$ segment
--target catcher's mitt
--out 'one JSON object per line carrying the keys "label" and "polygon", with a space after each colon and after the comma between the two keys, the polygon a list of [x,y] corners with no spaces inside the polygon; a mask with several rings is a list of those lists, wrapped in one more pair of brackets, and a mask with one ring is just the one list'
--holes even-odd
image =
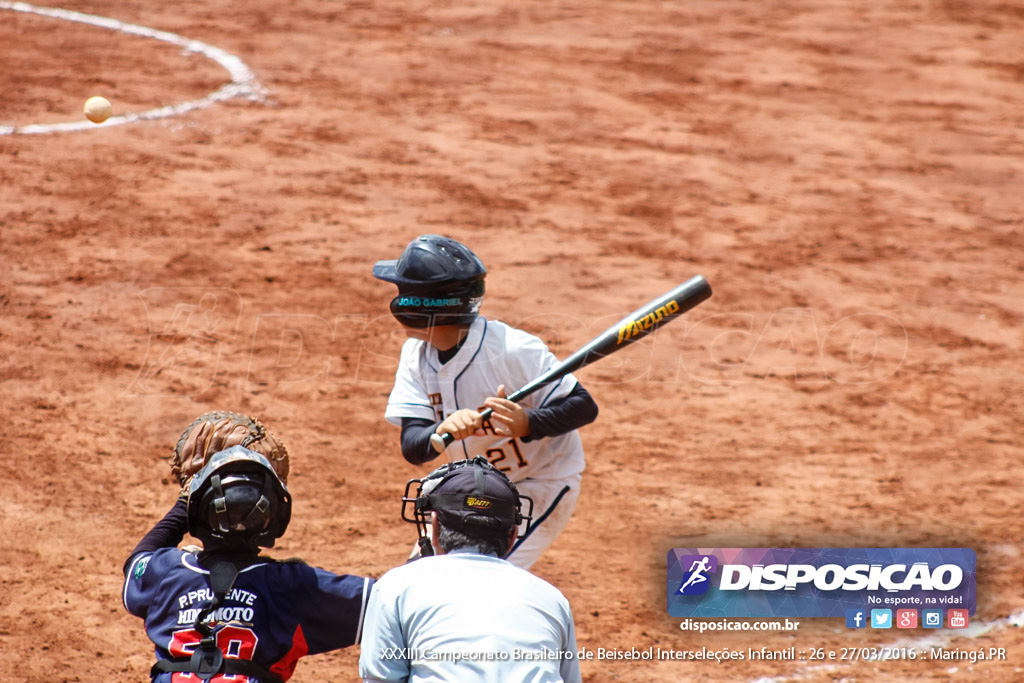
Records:
{"label": "catcher's mitt", "polygon": [[170,460],[170,466],[173,474],[183,489],[187,489],[190,480],[205,464],[210,456],[231,446],[240,445],[250,450],[261,454],[268,459],[282,481],[286,482],[289,469],[289,458],[287,450],[281,441],[267,430],[257,418],[226,411],[218,411],[205,414],[195,419],[181,434]]}

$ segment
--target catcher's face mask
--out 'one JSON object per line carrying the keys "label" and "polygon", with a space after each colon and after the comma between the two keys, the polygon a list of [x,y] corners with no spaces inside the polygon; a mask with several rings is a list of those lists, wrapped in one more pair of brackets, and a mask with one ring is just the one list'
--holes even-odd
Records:
{"label": "catcher's face mask", "polygon": [[[471,535],[480,534],[507,533],[525,521],[528,527],[532,519],[533,500],[520,495],[513,483],[482,456],[444,465],[422,479],[408,481],[403,499],[402,520],[417,524],[424,556],[428,555],[430,515],[435,512],[444,527]],[[526,507],[525,514],[522,507],[525,501]],[[415,485],[415,495],[410,495]]]}
{"label": "catcher's face mask", "polygon": [[287,489],[269,462],[264,456],[240,446],[234,446],[211,456],[209,461],[195,476],[190,484],[187,503],[189,533],[206,542],[215,540],[229,546],[248,547],[254,545],[272,548],[276,539],[283,535],[290,521],[291,499]]}

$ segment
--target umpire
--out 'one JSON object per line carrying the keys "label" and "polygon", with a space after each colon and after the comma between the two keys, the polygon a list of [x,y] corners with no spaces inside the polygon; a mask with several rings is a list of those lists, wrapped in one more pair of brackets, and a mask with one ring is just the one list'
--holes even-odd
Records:
{"label": "umpire", "polygon": [[[432,548],[424,542],[424,557],[388,571],[375,585],[367,607],[359,664],[360,676],[366,681],[526,681],[546,683],[581,681],[572,613],[567,599],[551,584],[503,559],[515,543],[519,524],[523,521],[522,499],[513,483],[483,457],[443,465],[422,480],[410,480],[403,502],[403,519],[417,523],[422,538],[431,540]],[[408,496],[413,484],[419,484],[415,497]]]}

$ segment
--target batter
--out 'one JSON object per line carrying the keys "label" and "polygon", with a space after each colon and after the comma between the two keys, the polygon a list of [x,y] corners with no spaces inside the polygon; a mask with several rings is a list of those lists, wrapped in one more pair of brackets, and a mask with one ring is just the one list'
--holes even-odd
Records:
{"label": "batter", "polygon": [[[572,374],[515,404],[504,397],[557,364],[558,360],[540,338],[511,326],[479,315],[486,273],[483,263],[466,245],[440,235],[422,235],[408,245],[399,259],[380,261],[373,267],[373,276],[398,285],[398,293],[389,307],[407,335],[385,413],[386,420],[402,427],[402,455],[413,464],[427,463],[439,455],[430,444],[430,435],[449,433],[457,440],[447,449],[450,461],[482,455],[514,482],[522,493],[534,500],[534,524],[523,533],[507,560],[528,570],[569,522],[578,498],[586,459],[578,429],[597,418],[597,404]],[[494,412],[490,420],[483,420],[479,412],[488,407]]]}

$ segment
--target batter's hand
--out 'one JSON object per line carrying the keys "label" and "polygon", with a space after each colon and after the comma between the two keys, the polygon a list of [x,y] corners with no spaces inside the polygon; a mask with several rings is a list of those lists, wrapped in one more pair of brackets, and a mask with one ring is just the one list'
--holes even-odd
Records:
{"label": "batter's hand", "polygon": [[515,438],[529,437],[530,431],[529,416],[520,404],[505,399],[507,395],[504,385],[499,385],[497,392],[497,397],[491,397],[485,400],[484,407],[492,409],[491,421],[496,431],[503,436]]}
{"label": "batter's hand", "polygon": [[450,433],[455,440],[461,440],[475,435],[479,436],[485,434],[482,430],[482,418],[480,412],[472,409],[461,409],[451,414],[436,428],[435,433],[439,434]]}

